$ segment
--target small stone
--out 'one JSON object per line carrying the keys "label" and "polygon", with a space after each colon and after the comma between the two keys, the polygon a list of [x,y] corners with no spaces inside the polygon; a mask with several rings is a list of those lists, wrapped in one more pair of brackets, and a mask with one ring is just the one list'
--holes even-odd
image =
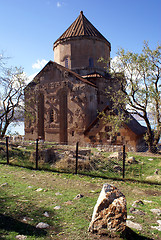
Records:
{"label": "small stone", "polygon": [[48,212],[44,212],[44,214],[42,214],[46,217],[50,217],[49,216]]}
{"label": "small stone", "polygon": [[150,200],[142,200],[146,203],[152,203],[152,201]]}
{"label": "small stone", "polygon": [[144,205],[143,201],[141,200],[138,200],[134,201],[135,202],[131,205],[134,207],[136,207],[140,205]]}
{"label": "small stone", "polygon": [[161,210],[159,209],[151,209],[150,211],[154,213],[155,214],[159,215],[160,217],[161,213]]}
{"label": "small stone", "polygon": [[146,213],[141,210],[136,209],[132,207],[132,208],[129,209],[129,212],[133,214],[140,215],[146,215],[144,214]]}
{"label": "small stone", "polygon": [[55,193],[56,196],[61,195],[63,195],[59,192]]}
{"label": "small stone", "polygon": [[133,213],[136,209],[133,207],[132,206],[129,210],[130,213]]}
{"label": "small stone", "polygon": [[47,223],[41,222],[37,224],[36,227],[36,228],[45,229],[50,227]]}
{"label": "small stone", "polygon": [[133,212],[133,214],[140,215],[145,215],[145,212],[141,210],[138,210],[137,208],[137,210]]}
{"label": "small stone", "polygon": [[84,197],[84,195],[80,194],[78,194],[74,199],[76,200]]}
{"label": "small stone", "polygon": [[127,215],[127,219],[129,220],[130,219],[134,219],[134,216],[130,215]]}
{"label": "small stone", "polygon": [[36,192],[40,192],[44,190],[42,188],[38,188],[37,190],[36,188]]}
{"label": "small stone", "polygon": [[27,239],[27,236],[23,235],[17,235],[15,238],[19,240],[22,240]]}
{"label": "small stone", "polygon": [[155,174],[157,174],[158,176],[159,170],[160,169],[156,169],[154,173]]}
{"label": "small stone", "polygon": [[159,231],[161,231],[161,220],[157,220],[157,224],[158,222],[159,226],[151,226],[151,228],[156,229]]}
{"label": "small stone", "polygon": [[151,158],[147,159],[150,161],[153,161],[153,159]]}
{"label": "small stone", "polygon": [[129,228],[133,228],[138,230],[141,231],[142,230],[142,226],[140,224],[133,222],[129,220],[128,221],[127,219],[126,224]]}
{"label": "small stone", "polygon": [[110,159],[111,158],[116,158],[117,160],[121,160],[122,158],[122,152],[116,152],[112,153],[108,158]]}
{"label": "small stone", "polygon": [[24,222],[33,221],[33,219],[28,217],[23,217],[22,221]]}
{"label": "small stone", "polygon": [[132,156],[133,157],[129,157],[127,160],[128,163],[131,164],[138,164],[138,161]]}
{"label": "small stone", "polygon": [[73,203],[73,202],[69,200],[69,201],[63,203],[66,205],[72,205]]}
{"label": "small stone", "polygon": [[55,206],[54,209],[56,210],[58,210],[62,207],[60,206]]}
{"label": "small stone", "polygon": [[95,190],[91,190],[90,193],[95,193]]}
{"label": "small stone", "polygon": [[143,201],[141,200],[136,200],[135,203],[139,205],[144,205]]}
{"label": "small stone", "polygon": [[8,186],[8,183],[4,183],[0,185],[0,187]]}
{"label": "small stone", "polygon": [[27,220],[25,216],[22,220],[23,222],[27,222]]}
{"label": "small stone", "polygon": [[113,168],[115,172],[121,172],[122,170],[121,166],[117,165],[114,165]]}

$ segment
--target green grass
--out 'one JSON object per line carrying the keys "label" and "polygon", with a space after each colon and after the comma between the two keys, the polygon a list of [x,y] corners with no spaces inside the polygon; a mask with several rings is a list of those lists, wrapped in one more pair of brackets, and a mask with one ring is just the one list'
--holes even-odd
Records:
{"label": "green grass", "polygon": [[[56,169],[48,163],[39,162],[39,169],[48,171],[35,171],[35,164],[34,160],[29,160],[31,152],[35,151],[35,145],[26,145],[25,147],[19,148],[13,146],[9,148],[9,153],[10,165],[5,165],[6,161],[5,147],[0,153],[0,186],[0,239],[15,239],[16,235],[21,234],[26,235],[28,239],[65,239],[70,240],[89,239],[99,239],[99,237],[89,234],[87,230],[92,215],[93,209],[103,184],[106,182],[114,184],[117,187],[125,194],[127,201],[127,206],[128,212],[134,200],[143,199],[153,201],[138,208],[147,214],[142,216],[129,214],[135,216],[135,222],[139,223],[143,225],[143,229],[141,233],[134,230],[130,230],[128,237],[123,236],[123,239],[146,239],[150,238],[157,239],[161,239],[161,232],[151,228],[150,226],[155,226],[161,217],[155,215],[149,210],[153,208],[160,208],[161,194],[161,155],[146,156],[146,154],[140,153],[128,153],[128,156],[134,156],[138,164],[126,164],[125,180],[122,182],[122,172],[115,172],[112,166],[117,165],[122,166],[122,162],[115,159],[108,160],[110,153],[100,152],[100,158],[95,158],[95,153],[99,151],[93,148],[91,156],[93,169],[89,171],[82,171],[78,170],[82,175],[75,175],[62,172],[70,172],[72,169]],[[49,229],[39,230],[35,227],[38,222],[46,222],[51,226]],[[74,200],[74,197],[80,193],[84,194],[83,198],[79,200]],[[46,210],[51,217],[46,218],[43,214]],[[160,171],[158,175],[153,174],[157,168]],[[60,210],[55,210],[54,206],[61,206]],[[35,190],[39,188],[43,188],[40,193]],[[143,184],[145,182],[154,183],[153,185]],[[58,192],[62,193],[62,195],[54,195]],[[27,217],[27,222],[23,221],[24,217]],[[39,146],[41,149],[47,146]],[[151,162],[149,158],[153,159]],[[85,175],[91,175],[91,177]],[[5,185],[1,184],[8,183]]]}
{"label": "green grass", "polygon": [[[159,156],[155,157],[155,155],[151,156],[137,155],[134,153],[130,153],[129,156],[134,156],[135,158],[138,162],[138,164],[136,164],[126,165],[126,176],[128,177],[135,178],[141,180],[146,180],[150,181],[159,182],[161,183],[161,177],[159,179],[159,176],[161,176],[161,160],[161,156]],[[154,174],[154,173],[156,169],[159,169],[159,174],[158,176]],[[150,159],[154,159],[152,161],[148,160]]]}
{"label": "green grass", "polygon": [[[114,185],[124,193],[127,201],[128,214],[133,202],[139,199],[153,201],[138,208],[146,213],[146,215],[142,216],[131,214],[135,217],[134,221],[143,225],[143,230],[138,233],[138,231],[133,229],[130,233],[130,238],[121,237],[117,239],[145,239],[161,239],[161,232],[153,229],[149,226],[156,225],[157,220],[161,219],[161,217],[155,215],[149,210],[153,208],[160,208],[161,186],[138,183],[127,181],[124,182],[120,181],[104,180],[101,178],[93,178],[86,176],[61,173],[54,173],[47,171],[38,171],[12,166],[1,164],[0,169],[0,239],[15,239],[15,236],[21,234],[27,236],[27,239],[31,240],[36,239],[75,240],[89,240],[100,239],[99,236],[88,233],[88,227],[91,220],[92,213],[103,184],[107,182]],[[40,222],[44,222],[50,225],[49,229],[40,230],[35,227]],[[76,200],[73,198],[79,193],[84,194],[83,198]],[[46,210],[49,214],[49,219],[43,215]],[[55,206],[62,206],[58,211],[54,209]],[[43,189],[40,192],[36,191],[39,187]],[[55,195],[59,192],[62,195]],[[23,221],[25,217],[27,220]]]}
{"label": "green grass", "polygon": [[[130,164],[126,162],[125,167],[125,178],[130,179],[160,183],[161,183],[161,155],[154,155],[146,156],[146,153],[127,153],[128,156],[134,156],[138,163],[139,164]],[[114,170],[114,166],[118,164],[121,168],[123,164],[122,161],[118,161],[117,159],[113,159],[109,160],[108,158],[111,153],[105,152],[100,152],[96,149],[94,147],[91,151],[90,159],[92,168],[91,170],[87,169],[82,170],[78,168],[78,173],[96,176],[103,177],[122,179],[122,171],[118,172]],[[15,146],[9,147],[9,156],[10,164],[25,167],[31,168],[35,168],[35,159],[30,159],[31,153],[35,151],[35,143],[30,144],[26,144],[25,147],[18,148]],[[64,165],[64,167],[61,163],[58,169],[53,165],[39,161],[39,169],[49,170],[63,172],[68,172],[75,173],[75,165],[72,169]],[[0,152],[0,163],[6,163],[6,159],[5,146],[3,146],[4,150]],[[39,145],[39,149],[44,149],[53,146],[48,144],[46,145]],[[154,173],[156,169],[159,169],[159,174],[155,175]],[[55,151],[63,153],[63,149],[58,149]],[[67,147],[71,149],[73,147],[69,146]],[[95,154],[99,153],[99,156],[95,155]],[[152,161],[148,160],[152,157]],[[72,149],[75,150],[75,148]]]}

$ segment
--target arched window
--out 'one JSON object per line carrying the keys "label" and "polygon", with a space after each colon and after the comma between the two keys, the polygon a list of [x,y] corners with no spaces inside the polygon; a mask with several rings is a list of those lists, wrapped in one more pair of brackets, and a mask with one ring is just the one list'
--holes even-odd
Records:
{"label": "arched window", "polygon": [[54,122],[54,114],[53,110],[50,110],[50,123]]}
{"label": "arched window", "polygon": [[90,68],[94,67],[94,63],[93,58],[90,57],[89,60],[89,66]]}
{"label": "arched window", "polygon": [[68,58],[65,58],[65,67],[68,68]]}

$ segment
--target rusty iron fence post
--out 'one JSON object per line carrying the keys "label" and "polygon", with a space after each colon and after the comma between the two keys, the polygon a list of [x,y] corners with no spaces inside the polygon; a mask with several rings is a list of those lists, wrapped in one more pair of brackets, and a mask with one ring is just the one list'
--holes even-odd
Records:
{"label": "rusty iron fence post", "polygon": [[6,153],[7,163],[9,166],[9,156],[8,143],[8,139],[9,137],[7,135],[6,140]]}
{"label": "rusty iron fence post", "polygon": [[77,142],[76,145],[76,161],[75,174],[77,174],[78,166],[78,146],[79,142]]}
{"label": "rusty iron fence post", "polygon": [[38,170],[38,143],[39,139],[36,139],[36,170]]}
{"label": "rusty iron fence post", "polygon": [[123,178],[125,178],[125,156],[126,158],[125,149],[125,145],[123,145]]}

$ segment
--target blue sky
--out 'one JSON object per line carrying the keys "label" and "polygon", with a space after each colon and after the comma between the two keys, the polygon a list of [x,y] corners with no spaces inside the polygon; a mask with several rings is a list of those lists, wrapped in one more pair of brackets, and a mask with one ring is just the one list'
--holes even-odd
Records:
{"label": "blue sky", "polygon": [[9,65],[19,66],[23,67],[28,76],[32,75],[41,70],[44,63],[50,60],[54,60],[54,56],[52,48],[55,41],[73,22],[78,16],[81,10],[83,10],[84,14],[88,19],[111,43],[112,48],[111,53],[112,58],[116,55],[117,49],[120,47],[136,52],[140,52],[142,48],[144,40],[148,40],[151,47],[155,48],[157,43],[161,44],[161,0],[80,0],[82,1],[71,0],[0,0],[0,52],[4,51],[5,55],[12,57],[9,61]]}

